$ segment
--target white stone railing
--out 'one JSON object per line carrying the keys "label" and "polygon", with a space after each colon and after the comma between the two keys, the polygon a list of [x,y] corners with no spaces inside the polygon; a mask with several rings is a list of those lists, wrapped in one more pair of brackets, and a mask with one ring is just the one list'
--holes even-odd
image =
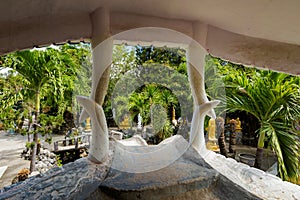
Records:
{"label": "white stone railing", "polygon": [[281,200],[294,199],[300,199],[300,186],[293,184],[289,182],[283,181],[278,177],[271,174],[265,173],[264,171],[254,168],[242,163],[240,163],[233,159],[224,157],[224,156],[211,151],[208,151],[204,158],[210,165],[220,173],[232,181],[251,193],[263,199],[274,200],[283,199]]}

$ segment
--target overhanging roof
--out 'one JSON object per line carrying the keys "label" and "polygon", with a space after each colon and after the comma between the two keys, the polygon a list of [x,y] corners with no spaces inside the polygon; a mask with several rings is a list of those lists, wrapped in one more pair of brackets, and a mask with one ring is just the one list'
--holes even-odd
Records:
{"label": "overhanging roof", "polygon": [[253,0],[249,1],[233,0],[175,0],[171,1],[151,0],[113,0],[29,0],[1,0],[0,5],[0,50],[1,54],[19,49],[30,48],[36,45],[41,45],[70,40],[87,39],[92,37],[93,28],[90,15],[99,7],[110,9],[111,31],[114,34],[126,29],[147,26],[160,26],[173,29],[184,33],[195,38],[195,23],[200,24],[202,45],[212,54],[236,62],[263,67],[269,67],[276,70],[300,74],[300,28],[299,24],[300,14],[300,0]]}

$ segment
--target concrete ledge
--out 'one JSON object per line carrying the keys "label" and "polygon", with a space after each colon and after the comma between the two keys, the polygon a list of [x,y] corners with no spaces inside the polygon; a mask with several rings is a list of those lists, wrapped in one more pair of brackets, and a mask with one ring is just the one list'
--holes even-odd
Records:
{"label": "concrete ledge", "polygon": [[23,182],[0,189],[0,199],[97,199],[111,200],[114,199],[144,199],[148,200],[157,199],[177,200],[184,199],[229,199],[300,199],[300,187],[296,185],[283,181],[277,177],[235,161],[209,151],[203,158],[194,148],[189,147],[181,157],[171,164],[166,167],[153,171],[142,173],[131,173],[117,170],[112,167],[112,162],[119,154],[115,154],[115,149],[116,145],[115,141],[110,141],[110,152],[109,159],[104,163],[97,165],[84,158],[80,159],[75,162],[67,164],[60,168],[57,167],[50,170],[44,174],[32,177]]}
{"label": "concrete ledge", "polygon": [[230,158],[226,158],[219,154],[209,151],[207,155],[204,156],[205,161],[208,163],[221,174],[234,183],[238,185],[244,189],[244,190],[254,194],[263,199],[283,199],[281,200],[290,199],[300,199],[300,186],[290,183],[291,182],[282,181],[279,177],[266,173],[263,171],[238,162],[235,160]]}

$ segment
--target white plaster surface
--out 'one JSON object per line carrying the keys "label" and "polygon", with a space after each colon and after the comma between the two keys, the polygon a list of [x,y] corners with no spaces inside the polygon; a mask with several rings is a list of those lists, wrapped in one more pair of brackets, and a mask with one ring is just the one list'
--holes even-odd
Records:
{"label": "white plaster surface", "polygon": [[126,139],[122,140],[118,140],[118,142],[126,146],[146,146],[148,145],[146,141],[139,135],[134,135],[133,137]]}
{"label": "white plaster surface", "polygon": [[4,166],[0,167],[0,179],[2,177],[6,170],[8,166]]}
{"label": "white plaster surface", "polygon": [[223,156],[214,152],[208,150],[206,155],[203,156],[206,162],[223,175],[235,183],[252,193],[263,199],[274,200],[289,200],[287,199],[295,200],[300,199],[300,186],[293,184],[289,182],[283,181],[278,177],[264,172],[264,171],[254,168],[250,167],[246,164],[240,163],[235,160],[230,158],[226,158]]}
{"label": "white plaster surface", "polygon": [[139,136],[135,136],[130,140],[122,140],[117,142],[116,145],[114,158],[111,167],[120,171],[132,173],[144,173],[158,170],[168,166],[174,162],[183,155],[190,145],[188,143],[182,136],[176,135],[163,141],[157,145],[149,145],[141,144],[141,140],[144,140]]}
{"label": "white plaster surface", "polygon": [[42,1],[32,0],[24,1],[12,0],[0,2],[0,54],[31,47],[38,45],[46,45],[73,40],[77,41],[86,40],[102,41],[97,35],[101,30],[105,30],[105,34],[110,33],[115,34],[123,31],[141,27],[158,27],[169,28],[183,33],[196,39],[211,54],[236,62],[300,75],[299,51],[300,39],[300,27],[298,23],[300,16],[298,9],[300,5],[300,1],[294,0],[288,0],[283,3],[279,0],[252,0],[251,4],[236,0],[221,1],[201,0],[175,0],[171,3],[158,0],[133,2],[129,0],[118,1],[98,0],[63,0]]}
{"label": "white plaster surface", "polygon": [[86,97],[81,96],[77,96],[77,100],[84,108],[90,117],[92,122],[92,136],[91,145],[89,151],[89,157],[92,161],[99,162],[103,162],[107,159],[109,147],[109,141],[108,130],[105,118],[104,112],[101,106],[94,101]]}

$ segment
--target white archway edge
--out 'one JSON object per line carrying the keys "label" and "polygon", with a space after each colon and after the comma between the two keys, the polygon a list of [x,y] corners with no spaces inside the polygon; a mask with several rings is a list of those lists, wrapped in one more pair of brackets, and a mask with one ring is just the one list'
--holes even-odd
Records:
{"label": "white archway edge", "polygon": [[[84,109],[79,120],[84,120],[89,114],[92,119],[93,125],[93,136],[97,137],[98,145],[95,142],[91,147],[91,157],[98,162],[103,162],[104,155],[107,155],[107,148],[101,149],[102,152],[96,152],[97,146],[108,145],[108,141],[105,139],[108,135],[107,129],[108,129],[102,107],[101,106],[103,103],[106,92],[109,79],[109,72],[112,56],[114,38],[125,38],[129,37],[131,41],[136,41],[138,42],[144,40],[150,41],[153,43],[166,40],[171,41],[175,43],[186,44],[188,59],[189,77],[190,85],[192,86],[193,96],[195,105],[194,116],[192,123],[193,127],[191,135],[190,146],[192,143],[199,150],[206,149],[205,144],[203,128],[204,120],[206,114],[210,112],[212,117],[215,117],[214,112],[210,111],[216,104],[210,102],[209,103],[205,92],[204,77],[204,71],[205,57],[207,53],[204,48],[191,38],[181,33],[168,29],[153,27],[143,28],[126,31],[111,37],[108,37],[107,25],[110,23],[106,21],[99,21],[100,25],[103,26],[103,31],[94,31],[98,33],[95,35],[96,41],[93,45],[93,60],[92,89],[89,101],[86,98],[78,97],[78,101],[83,105]],[[99,10],[99,16],[105,15],[105,10]],[[178,154],[180,156],[188,148],[184,146],[183,151]],[[105,141],[101,141],[98,135],[100,134]],[[101,42],[99,42],[107,36],[108,38]],[[92,108],[97,109],[93,113]],[[92,106],[88,106],[89,103],[94,105]],[[196,142],[192,142],[195,137]],[[162,150],[171,148],[161,148]],[[107,135],[104,138],[103,133]],[[148,151],[148,154],[153,152]],[[107,19],[105,16],[103,19]],[[202,104],[205,107],[201,107]],[[95,133],[100,131],[100,133]],[[174,161],[178,158],[176,157]]]}
{"label": "white archway edge", "polygon": [[[92,21],[95,28],[93,30],[92,51],[93,61],[92,84],[92,88],[90,98],[95,101],[102,106],[106,93],[109,81],[110,70],[110,66],[112,62],[113,43],[113,39],[110,35],[110,24],[109,13],[107,9],[98,9],[93,13],[92,17]],[[84,120],[88,117],[87,113],[84,109],[80,117],[80,121]]]}
{"label": "white archway edge", "polygon": [[[246,190],[264,199],[285,199],[300,198],[299,190],[299,186],[286,182],[281,181],[279,178],[265,173],[263,171],[251,168],[232,159],[227,159],[222,156],[210,151],[206,150],[204,139],[203,122],[205,114],[201,112],[210,108],[214,106],[206,106],[210,104],[207,99],[204,88],[204,76],[203,72],[204,62],[204,58],[207,53],[205,49],[196,49],[198,43],[193,43],[192,40],[186,40],[184,34],[181,41],[179,37],[175,37],[177,41],[173,43],[176,40],[169,38],[168,42],[160,42],[166,37],[158,31],[154,31],[153,38],[149,39],[143,38],[143,34],[140,34],[136,42],[132,37],[129,43],[136,44],[142,43],[153,44],[164,46],[163,44],[178,46],[182,45],[188,49],[187,53],[189,76],[190,83],[193,89],[193,95],[195,104],[194,113],[195,118],[193,118],[191,135],[197,140],[193,141],[190,141],[193,146],[199,153],[211,166],[231,180],[242,187]],[[106,139],[108,135],[105,130],[107,128],[105,120],[105,116],[101,114],[101,98],[97,98],[96,95],[99,91],[103,96],[107,90],[98,83],[102,83],[103,77],[107,77],[106,70],[100,69],[96,69],[100,71],[96,75],[96,79],[91,96],[91,100],[95,100],[97,105],[98,111],[93,115],[95,119],[99,120],[99,127],[95,129],[102,131],[102,135],[103,139],[97,139],[99,144],[103,143],[108,144],[107,139]],[[100,160],[105,158],[107,148],[100,152],[93,151],[96,156],[90,157],[97,162],[101,162]],[[121,40],[122,33],[113,38],[113,41],[109,42],[111,49],[114,42],[126,41],[126,36]],[[103,63],[96,66],[103,67],[110,65],[109,58]],[[198,40],[208,40],[204,37],[199,37]],[[96,119],[96,115],[100,116],[102,115],[101,119]],[[128,37],[129,30],[128,32],[124,32]],[[153,35],[148,33],[146,37]],[[98,147],[94,143],[93,148]],[[93,122],[93,124],[97,124],[97,122]],[[145,39],[147,42],[142,42]],[[199,28],[198,31],[203,29]],[[107,83],[104,80],[103,83]]]}
{"label": "white archway edge", "polygon": [[79,96],[77,96],[77,100],[84,108],[90,117],[92,122],[92,139],[89,151],[89,159],[94,162],[97,163],[102,163],[108,158],[109,144],[109,139],[108,130],[105,117],[104,112],[101,106],[94,101],[87,97]]}
{"label": "white archway edge", "polygon": [[214,108],[221,102],[217,100],[215,100],[213,101],[207,102],[200,105],[196,106],[195,107],[193,115],[193,119],[191,128],[190,133],[190,142],[192,145],[198,152],[201,156],[205,157],[207,151],[205,143],[204,130],[204,124],[205,116]]}

